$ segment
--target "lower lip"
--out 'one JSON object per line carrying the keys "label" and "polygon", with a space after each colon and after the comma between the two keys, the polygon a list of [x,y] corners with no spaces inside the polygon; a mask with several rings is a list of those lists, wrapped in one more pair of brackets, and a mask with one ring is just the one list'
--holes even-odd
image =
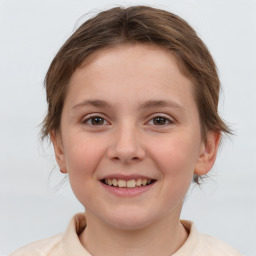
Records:
{"label": "lower lip", "polygon": [[107,185],[101,182],[101,183],[105,189],[113,194],[118,195],[116,196],[126,197],[130,197],[139,195],[148,191],[152,188],[155,183],[155,182],[145,186],[136,187],[132,188],[121,188]]}

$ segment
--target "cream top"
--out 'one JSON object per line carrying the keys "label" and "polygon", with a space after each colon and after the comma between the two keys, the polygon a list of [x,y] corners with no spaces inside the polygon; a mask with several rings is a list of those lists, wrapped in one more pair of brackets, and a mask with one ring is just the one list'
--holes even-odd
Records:
{"label": "cream top", "polygon": [[[83,230],[86,226],[86,219],[84,213],[77,213],[71,220],[66,231],[62,234],[57,235],[46,239],[34,242],[28,245],[23,247],[12,253],[8,256],[92,256],[82,245],[79,239],[79,235]],[[197,231],[193,222],[182,220],[181,222],[186,229],[188,230],[189,234],[188,238],[182,247],[175,253],[171,256],[217,256],[240,256],[242,255],[228,245],[213,237],[203,234],[202,234]]]}

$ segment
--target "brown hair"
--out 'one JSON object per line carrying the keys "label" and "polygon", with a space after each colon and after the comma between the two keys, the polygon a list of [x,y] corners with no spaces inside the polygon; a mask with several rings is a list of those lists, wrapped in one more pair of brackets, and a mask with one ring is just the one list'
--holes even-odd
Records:
{"label": "brown hair", "polygon": [[[63,105],[67,91],[69,80],[77,67],[81,66],[88,57],[90,55],[101,49],[127,43],[153,44],[169,51],[177,58],[181,71],[194,82],[194,86],[195,100],[197,105],[200,117],[202,138],[206,141],[206,131],[208,130],[220,133],[230,133],[230,130],[218,115],[218,103],[219,99],[220,83],[215,64],[211,55],[206,46],[187,22],[175,15],[166,11],[145,6],[133,6],[126,8],[117,7],[99,13],[99,14],[83,23],[65,43],[61,48],[53,60],[45,77],[45,84],[47,96],[48,108],[47,114],[43,122],[42,131],[42,139],[48,136],[51,131],[59,129]],[[194,176],[194,180],[198,183],[198,176]]]}

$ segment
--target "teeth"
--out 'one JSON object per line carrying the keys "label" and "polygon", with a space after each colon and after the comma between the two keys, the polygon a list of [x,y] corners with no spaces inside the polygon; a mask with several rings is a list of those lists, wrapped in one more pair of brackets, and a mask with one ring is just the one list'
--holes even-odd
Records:
{"label": "teeth", "polygon": [[127,184],[125,180],[118,180],[118,187],[126,187]]}
{"label": "teeth", "polygon": [[134,188],[136,183],[134,179],[132,180],[127,181],[127,187],[130,188]]}
{"label": "teeth", "polygon": [[147,179],[143,179],[142,182],[143,185],[145,186],[147,183]]}
{"label": "teeth", "polygon": [[[117,180],[116,179],[112,179],[112,183],[114,187],[115,185],[115,188],[118,184]],[[109,185],[111,184],[106,183]]]}
{"label": "teeth", "polygon": [[136,182],[136,186],[141,186],[142,184],[142,179],[140,177]]}
{"label": "teeth", "polygon": [[143,186],[150,184],[151,184],[152,180],[150,179],[142,179],[140,178],[136,180],[134,179],[132,179],[127,181],[120,179],[121,180],[115,179],[105,179],[105,184],[116,187],[125,188],[133,188]]}
{"label": "teeth", "polygon": [[107,179],[107,183],[108,185],[112,185],[113,184],[112,179]]}

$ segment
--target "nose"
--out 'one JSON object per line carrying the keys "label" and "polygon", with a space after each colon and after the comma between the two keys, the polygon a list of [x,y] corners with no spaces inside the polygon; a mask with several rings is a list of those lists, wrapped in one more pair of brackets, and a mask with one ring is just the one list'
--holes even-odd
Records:
{"label": "nose", "polygon": [[144,159],[145,155],[145,150],[142,144],[142,140],[140,132],[137,127],[133,127],[130,125],[125,125],[125,124],[120,127],[116,128],[112,138],[110,138],[111,142],[107,152],[108,156],[109,159],[122,162],[123,163],[129,163],[138,162]]}

